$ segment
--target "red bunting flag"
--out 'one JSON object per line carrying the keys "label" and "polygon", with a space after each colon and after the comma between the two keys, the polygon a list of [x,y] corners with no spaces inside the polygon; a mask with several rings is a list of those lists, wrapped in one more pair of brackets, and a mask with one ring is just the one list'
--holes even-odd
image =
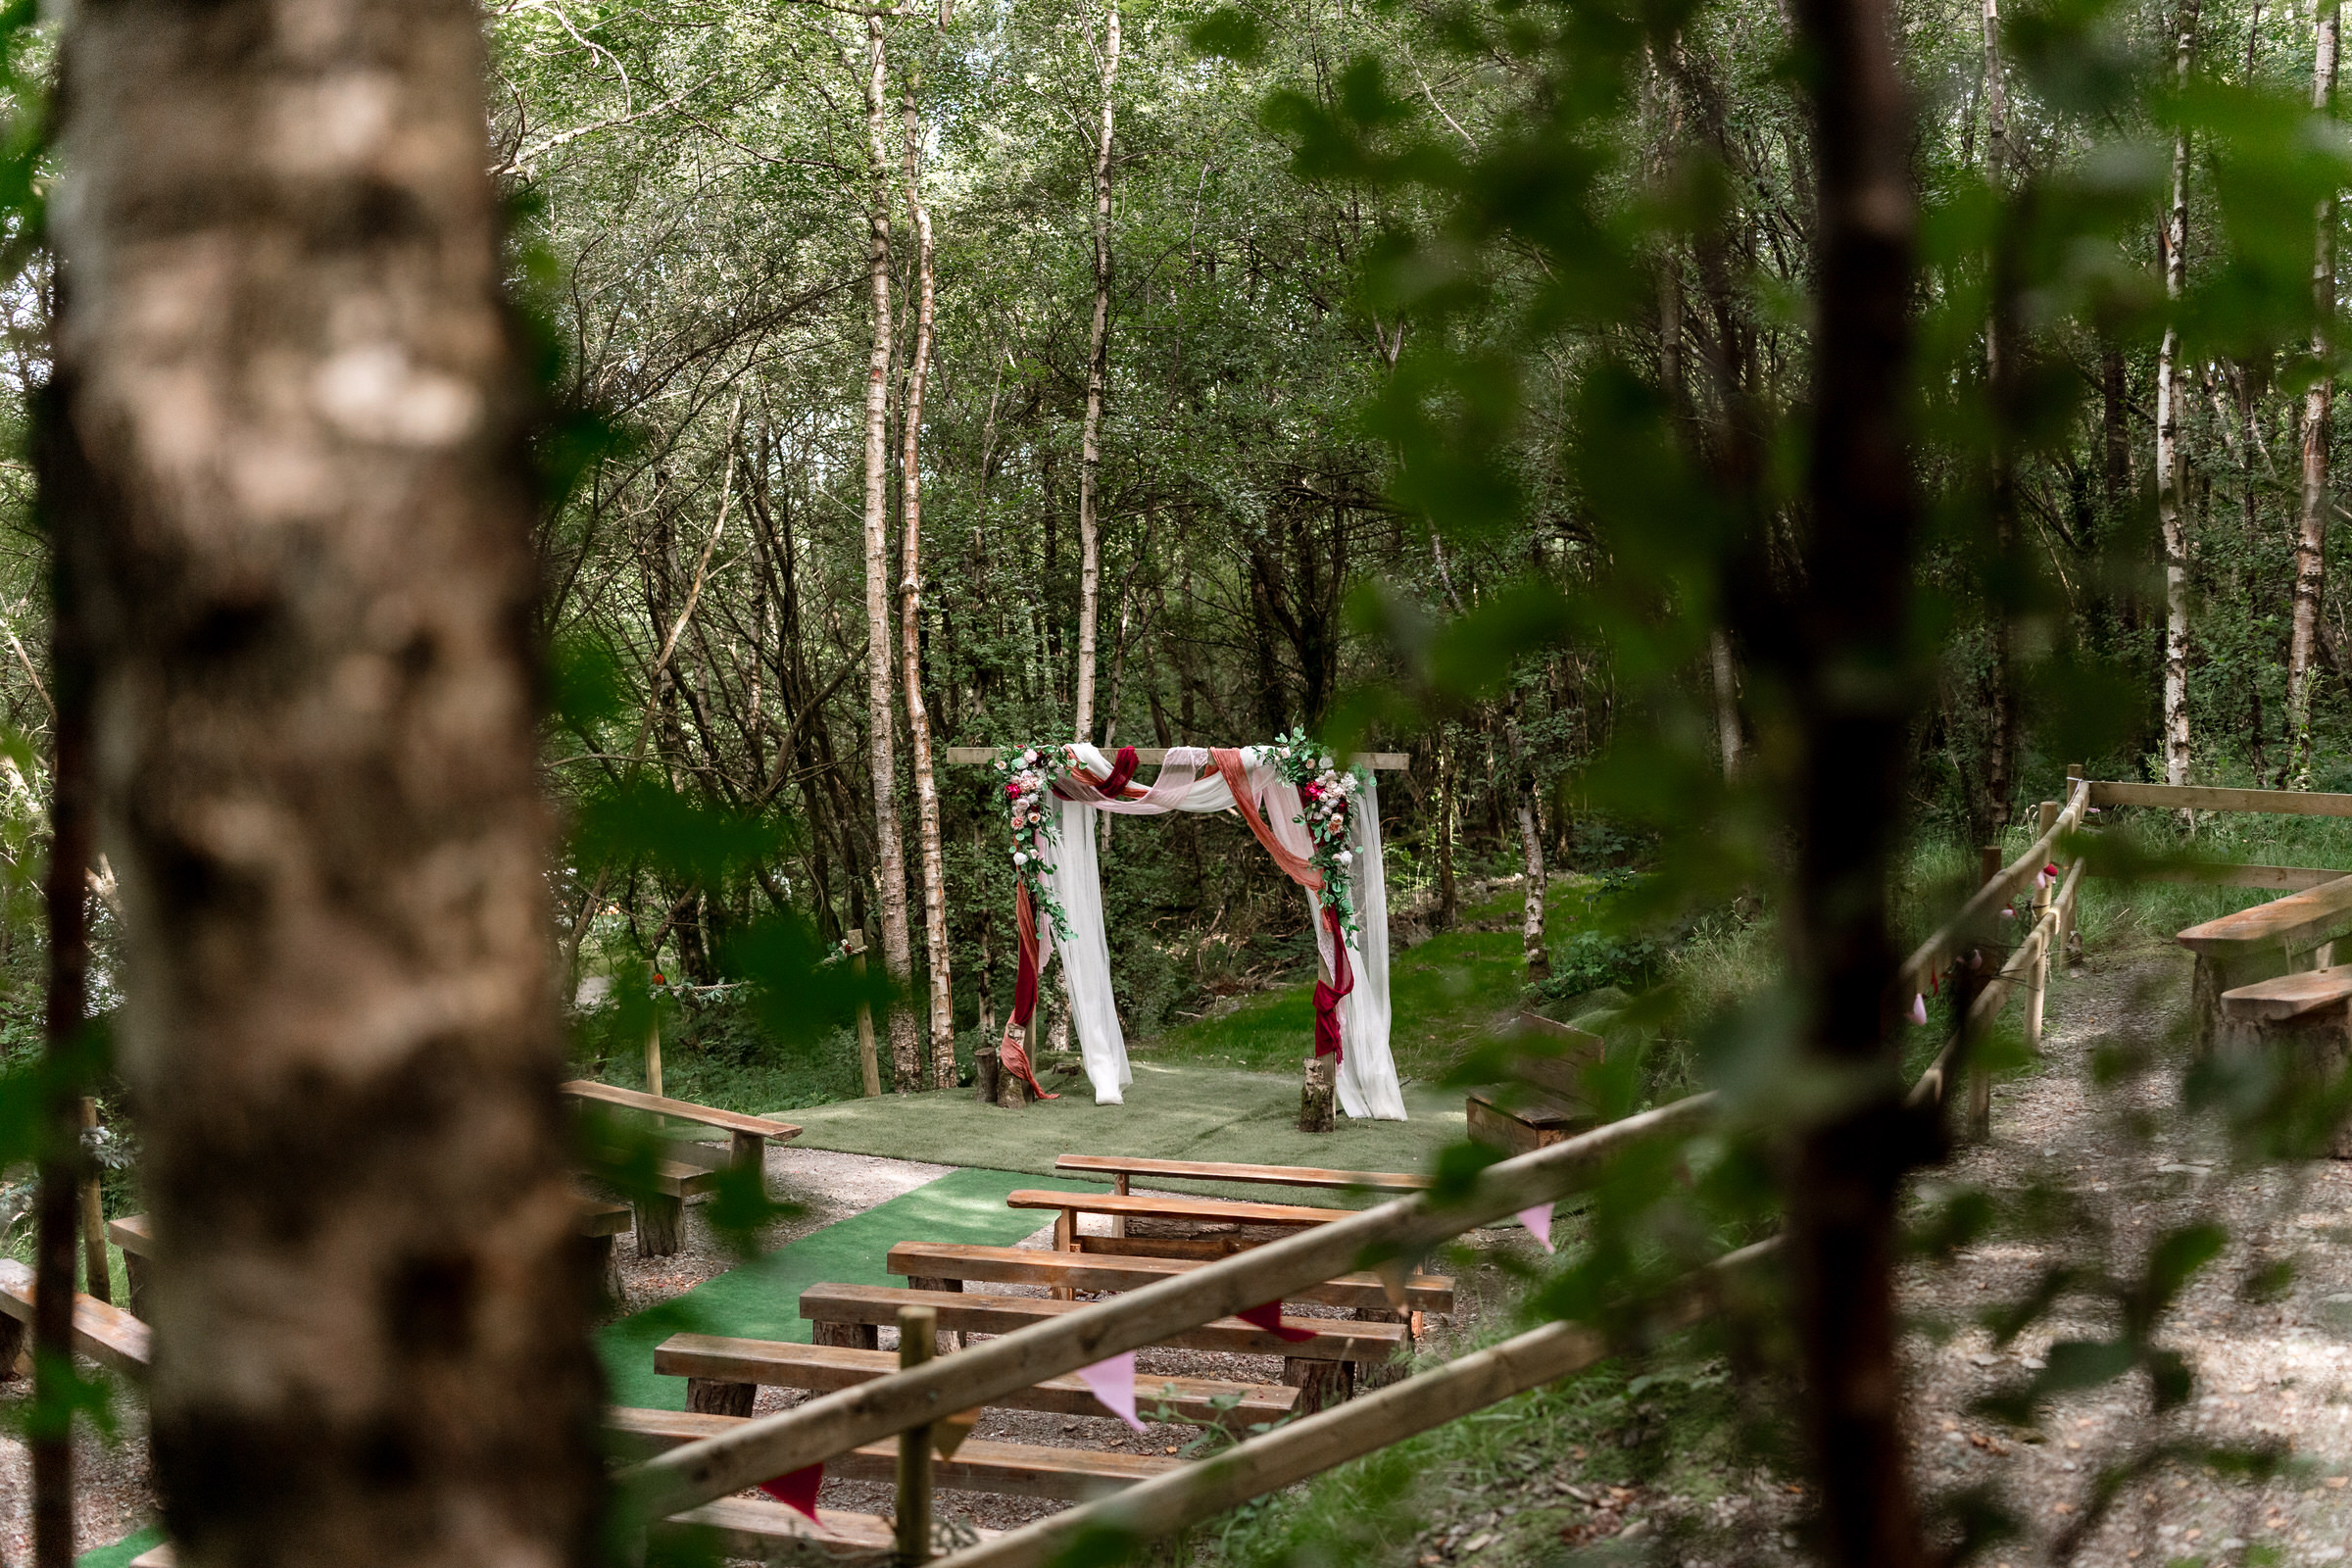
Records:
{"label": "red bunting flag", "polygon": [[1313,1339],[1314,1331],[1290,1328],[1283,1320],[1281,1300],[1277,1299],[1237,1313],[1242,1320],[1270,1333],[1287,1342],[1298,1343]]}
{"label": "red bunting flag", "polygon": [[821,1530],[824,1526],[818,1516],[816,1503],[823,1477],[824,1467],[820,1462],[760,1483],[760,1490],[808,1518]]}

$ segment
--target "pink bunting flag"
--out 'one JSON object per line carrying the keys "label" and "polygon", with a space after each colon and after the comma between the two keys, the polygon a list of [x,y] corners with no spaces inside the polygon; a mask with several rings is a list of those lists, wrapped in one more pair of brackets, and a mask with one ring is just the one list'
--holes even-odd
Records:
{"label": "pink bunting flag", "polygon": [[1135,1355],[1130,1351],[1079,1369],[1077,1374],[1102,1405],[1140,1434],[1146,1430],[1137,1413],[1135,1383],[1136,1379]]}
{"label": "pink bunting flag", "polygon": [[1314,1338],[1314,1331],[1289,1328],[1282,1319],[1282,1301],[1277,1299],[1237,1313],[1240,1318],[1289,1343],[1300,1343]]}
{"label": "pink bunting flag", "polygon": [[1925,995],[1915,995],[1914,1003],[1910,1010],[1911,1021],[1918,1025],[1924,1025],[1929,1022]]}
{"label": "pink bunting flag", "polygon": [[760,1490],[808,1518],[822,1531],[823,1525],[818,1516],[816,1504],[825,1467],[820,1462],[760,1483]]}
{"label": "pink bunting flag", "polygon": [[1547,1201],[1518,1211],[1517,1217],[1522,1224],[1537,1240],[1547,1253],[1555,1251],[1550,1236],[1554,1205]]}

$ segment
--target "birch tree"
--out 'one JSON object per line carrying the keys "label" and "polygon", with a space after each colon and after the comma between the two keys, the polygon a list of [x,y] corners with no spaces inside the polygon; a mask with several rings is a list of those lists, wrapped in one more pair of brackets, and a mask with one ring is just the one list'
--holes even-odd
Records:
{"label": "birch tree", "polygon": [[[866,54],[862,74],[870,185],[868,277],[872,322],[864,411],[863,459],[864,496],[863,526],[867,642],[869,763],[876,828],[876,864],[885,969],[893,985],[904,990],[912,976],[903,832],[898,814],[893,694],[900,659],[892,640],[888,515],[887,410],[893,344],[890,267],[891,159],[887,139],[887,55],[882,16],[865,17]],[[894,1086],[903,1094],[924,1087],[914,1014],[906,1005],[893,1005],[888,1016]]]}
{"label": "birch tree", "polygon": [[[2332,326],[2336,306],[2334,240],[2338,201],[2332,190],[2317,204],[2313,286],[2315,378],[2306,393],[2302,412],[2301,465],[2290,645],[2285,678],[2290,787],[2308,790],[2312,782],[2311,682],[2326,581],[2325,546],[2329,503]],[[2332,116],[2339,42],[2340,7],[2324,2],[2316,8],[2313,106],[2320,115]]]}
{"label": "birch tree", "polygon": [[181,1564],[458,1565],[592,1561],[605,1484],[573,1184],[556,1087],[565,1063],[549,979],[548,817],[536,765],[537,689],[529,633],[541,583],[521,420],[529,405],[505,299],[478,11],[456,0],[323,0],[312,6],[106,0],[74,9],[63,39],[56,247],[68,294],[54,343],[72,437],[95,478],[57,535],[86,592],[98,816],[130,932],[117,1054],[139,1103],[156,1269],[142,1300],[156,1338],[147,1400],[156,1491]]}
{"label": "birch tree", "polygon": [[1093,739],[1101,568],[1099,499],[1102,419],[1107,377],[1107,335],[1112,270],[1110,240],[1111,164],[1114,141],[1114,90],[1121,58],[1121,21],[1117,0],[1105,0],[1103,36],[1097,53],[1101,91],[1093,177],[1093,259],[1094,290],[1085,410],[1082,426],[1079,523],[1081,552],[1080,615],[1074,705],[1076,737],[1081,740]]}
{"label": "birch tree", "polygon": [[935,262],[931,216],[922,191],[923,129],[917,111],[915,73],[908,71],[903,97],[905,182],[914,249],[916,294],[912,343],[906,377],[901,435],[902,525],[901,633],[903,668],[923,890],[931,1088],[954,1088],[956,1076],[951,961],[942,828],[930,724],[922,690],[922,583],[920,550],[921,499],[920,436],[924,395],[934,330]]}
{"label": "birch tree", "polygon": [[[2162,711],[2167,782],[2177,786],[2188,782],[2191,743],[2186,673],[2188,651],[2188,544],[2184,495],[2186,474],[2180,440],[2182,392],[2178,320],[2168,320],[2158,358],[2155,461],[2159,521],[2164,561],[2166,611]],[[2189,136],[2184,126],[2176,130],[2173,151],[2170,205],[2164,229],[2165,287],[2168,300],[2177,309],[2185,291]],[[2193,67],[2199,0],[2182,0],[2176,22],[2176,83],[2185,92]]]}

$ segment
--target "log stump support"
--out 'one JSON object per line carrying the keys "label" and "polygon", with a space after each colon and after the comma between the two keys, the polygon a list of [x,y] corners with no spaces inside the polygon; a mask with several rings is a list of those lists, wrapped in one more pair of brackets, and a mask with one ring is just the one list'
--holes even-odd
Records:
{"label": "log stump support", "polygon": [[691,1412],[743,1418],[752,1415],[758,1390],[755,1384],[691,1377],[688,1381],[687,1409]]}
{"label": "log stump support", "polygon": [[996,1104],[998,1101],[1001,1067],[999,1050],[996,1046],[984,1046],[977,1049],[975,1055],[975,1099],[982,1104]]}
{"label": "log stump support", "polygon": [[634,1227],[639,1257],[644,1258],[672,1256],[680,1250],[684,1203],[681,1198],[659,1194],[647,1194],[634,1200]]}
{"label": "log stump support", "polygon": [[815,1345],[851,1348],[873,1349],[880,1348],[877,1325],[866,1323],[833,1322],[819,1320],[812,1323],[811,1343]]}
{"label": "log stump support", "polygon": [[1403,1380],[1409,1375],[1409,1361],[1416,1348],[1420,1324],[1418,1312],[1394,1310],[1386,1307],[1358,1307],[1352,1314],[1357,1321],[1404,1324],[1406,1328],[1406,1340],[1388,1360],[1364,1365],[1357,1369],[1356,1380],[1359,1387],[1367,1391],[1383,1388]]}
{"label": "log stump support", "polygon": [[1300,1390],[1296,1411],[1302,1416],[1312,1414],[1347,1400],[1353,1393],[1354,1362],[1286,1356],[1282,1380],[1284,1384]]}
{"label": "log stump support", "polygon": [[145,1298],[148,1268],[147,1259],[126,1250],[123,1253],[127,1310],[142,1321],[148,1321]]}
{"label": "log stump support", "polygon": [[1305,1058],[1298,1130],[1308,1133],[1330,1133],[1336,1125],[1336,1087],[1338,1064],[1336,1057],[1325,1055]]}

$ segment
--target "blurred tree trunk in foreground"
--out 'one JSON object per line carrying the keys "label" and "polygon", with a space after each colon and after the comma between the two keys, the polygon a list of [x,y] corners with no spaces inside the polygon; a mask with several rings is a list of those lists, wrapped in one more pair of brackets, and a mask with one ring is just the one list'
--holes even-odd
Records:
{"label": "blurred tree trunk in foreground", "polygon": [[1927,1555],[1906,1478],[1893,1280],[1899,1179],[1922,1151],[1919,1124],[1906,1113],[1886,1001],[1896,970],[1886,895],[1898,819],[1913,670],[1906,649],[1918,525],[1908,423],[1916,212],[1907,155],[1913,125],[1886,0],[1798,0],[1795,22],[1813,67],[1821,325],[1815,348],[1816,416],[1810,444],[1808,570],[1788,622],[1800,628],[1784,645],[1802,741],[1794,781],[1798,851],[1788,938],[1813,1070],[1847,1089],[1798,1142],[1792,1175],[1789,1235],[1799,1299],[1806,1396],[1828,1561],[1849,1568],[1915,1568]]}
{"label": "blurred tree trunk in foreground", "polygon": [[501,297],[476,13],[457,0],[322,0],[302,7],[95,0],[74,10],[65,38],[58,241],[66,294],[57,345],[72,427],[100,492],[60,533],[88,600],[101,829],[119,870],[133,941],[120,1056],[145,1113],[146,1185],[163,1253],[149,1299],[158,1339],[151,1400],[155,1475],[183,1564],[587,1563],[602,1481],[592,1432],[599,1393],[572,1244],[543,882],[548,825],[535,783],[526,403]]}

